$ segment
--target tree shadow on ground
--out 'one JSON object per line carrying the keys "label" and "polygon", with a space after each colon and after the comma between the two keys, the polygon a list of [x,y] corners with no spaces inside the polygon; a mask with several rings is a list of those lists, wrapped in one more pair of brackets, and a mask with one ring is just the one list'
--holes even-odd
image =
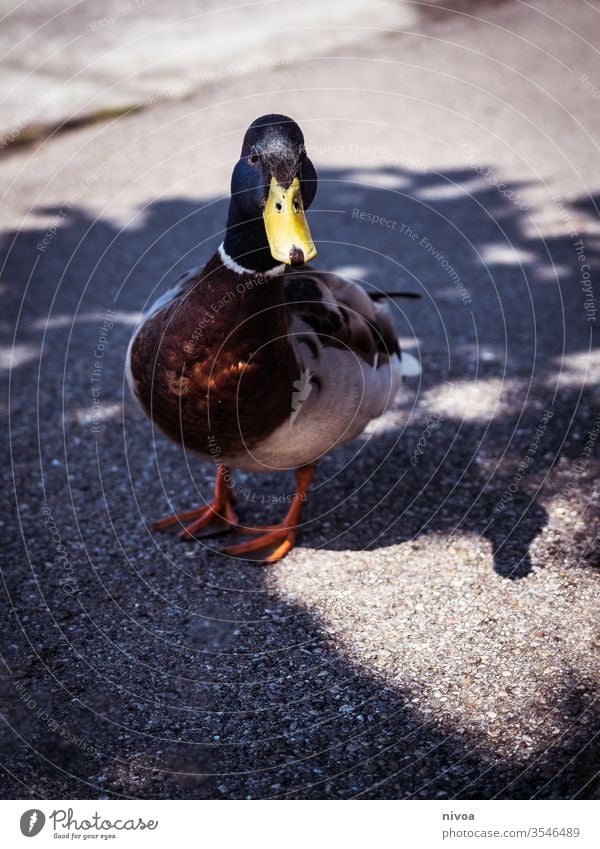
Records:
{"label": "tree shadow on ground", "polygon": [[[197,202],[177,199],[152,203],[132,225],[120,230],[107,219],[92,220],[78,209],[43,211],[61,223],[11,235],[6,241],[6,316],[19,315],[11,381],[11,457],[20,522],[4,538],[13,554],[5,577],[8,600],[4,691],[6,795],[61,797],[111,796],[221,798],[289,795],[298,798],[514,797],[591,795],[594,791],[590,705],[579,697],[595,685],[568,670],[552,697],[559,744],[495,745],[484,729],[455,727],[423,709],[411,688],[356,663],[308,605],[282,599],[267,570],[233,563],[214,550],[151,536],[145,523],[167,510],[167,498],[184,509],[209,491],[212,468],[200,463],[188,466],[180,449],[157,438],[123,391],[124,352],[138,313],[188,267],[203,262],[223,239],[213,223],[225,221],[226,199]],[[532,569],[530,547],[548,523],[537,492],[560,458],[579,460],[583,437],[593,422],[594,386],[577,382],[592,340],[572,237],[540,238],[529,226],[524,210],[468,169],[418,175],[398,168],[323,169],[312,222],[322,269],[345,269],[369,286],[420,291],[422,301],[396,303],[399,333],[422,359],[423,373],[382,429],[324,459],[307,510],[301,545],[324,553],[393,551],[400,562],[404,543],[432,535],[482,537],[490,547],[495,571],[504,579],[527,579]],[[263,475],[242,480],[255,496],[239,505],[244,520],[273,521],[271,497],[286,492],[287,476]],[[100,430],[94,431],[92,378],[106,310],[114,310],[100,359]],[[588,214],[584,202],[568,209],[577,230]],[[596,264],[597,247],[585,244],[589,262]],[[41,507],[46,500],[60,543]],[[549,410],[534,452],[531,444]],[[520,463],[529,455],[532,463],[519,475]],[[411,464],[426,429],[425,447]]]}

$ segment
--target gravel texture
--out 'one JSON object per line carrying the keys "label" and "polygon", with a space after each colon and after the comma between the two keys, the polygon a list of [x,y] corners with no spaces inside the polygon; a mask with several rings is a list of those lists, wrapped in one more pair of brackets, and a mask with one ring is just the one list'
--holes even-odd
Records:
{"label": "gravel texture", "polygon": [[[143,112],[57,135],[42,144],[9,153],[0,165],[6,195],[2,208],[2,366],[7,379],[9,443],[4,478],[10,507],[3,514],[1,797],[265,798],[586,798],[598,796],[598,459],[600,362],[592,344],[598,293],[587,296],[584,266],[599,267],[597,144],[600,116],[592,84],[600,85],[598,57],[590,43],[600,34],[600,7],[587,1],[567,20],[566,4],[554,2],[505,3],[432,12],[414,32],[369,32],[349,50],[221,81],[181,102],[161,101]],[[399,335],[424,366],[392,411],[355,442],[326,457],[317,473],[299,546],[274,568],[245,564],[220,554],[220,541],[188,543],[150,532],[151,521],[173,508],[188,509],[209,495],[213,470],[154,433],[124,389],[124,353],[139,312],[184,270],[205,260],[222,238],[228,181],[245,125],[267,110],[291,113],[302,125],[322,182],[310,219],[322,268],[346,270],[373,286],[421,291],[422,300],[396,302]],[[271,522],[284,512],[292,475],[238,475],[241,517],[250,522]]]}

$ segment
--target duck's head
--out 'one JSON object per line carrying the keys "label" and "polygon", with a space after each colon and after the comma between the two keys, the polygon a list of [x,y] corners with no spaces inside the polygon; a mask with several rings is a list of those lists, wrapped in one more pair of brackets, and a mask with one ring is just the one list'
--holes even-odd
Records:
{"label": "duck's head", "polygon": [[316,253],[304,212],[312,202],[316,191],[317,179],[316,172],[305,150],[303,133],[292,119],[283,115],[273,114],[260,117],[253,121],[245,134],[240,157],[233,171],[231,183],[231,196],[224,248],[227,255],[244,268],[260,271],[265,271],[283,263],[289,265],[300,265],[313,259]]}

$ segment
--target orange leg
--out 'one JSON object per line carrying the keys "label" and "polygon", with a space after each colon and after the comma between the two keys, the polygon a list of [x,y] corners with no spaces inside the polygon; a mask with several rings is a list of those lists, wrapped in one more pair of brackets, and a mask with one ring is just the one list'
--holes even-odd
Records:
{"label": "orange leg", "polygon": [[193,539],[197,536],[209,536],[226,532],[238,525],[238,519],[233,509],[236,499],[227,482],[229,471],[228,467],[221,464],[218,468],[215,483],[213,499],[209,504],[184,513],[174,514],[157,521],[153,526],[155,530],[161,531],[177,524],[183,526],[187,521],[188,523],[179,534],[180,539],[185,540]]}
{"label": "orange leg", "polygon": [[227,546],[224,550],[229,554],[235,556],[249,555],[245,559],[261,562],[272,563],[279,561],[291,550],[295,543],[299,528],[300,521],[307,492],[315,472],[314,466],[307,465],[296,470],[297,486],[293,502],[283,522],[277,525],[257,528],[247,527],[237,527],[237,532],[247,534],[261,534],[255,538],[244,543]]}

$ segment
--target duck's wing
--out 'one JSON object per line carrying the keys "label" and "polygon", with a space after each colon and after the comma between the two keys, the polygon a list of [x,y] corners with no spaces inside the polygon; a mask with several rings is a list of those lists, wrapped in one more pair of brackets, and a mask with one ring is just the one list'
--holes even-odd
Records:
{"label": "duck's wing", "polygon": [[299,409],[293,426],[306,432],[302,435],[317,456],[362,432],[370,420],[383,414],[394,401],[402,381],[403,361],[392,315],[387,303],[375,303],[357,283],[335,274],[304,268],[287,271],[284,276],[284,288],[289,317],[289,332],[307,387],[298,386]]}
{"label": "duck's wing", "polygon": [[341,348],[360,358],[371,368],[383,367],[393,359],[403,360],[391,312],[386,302],[381,303],[371,298],[360,285],[349,279],[333,273],[304,268],[298,271],[289,269],[284,276],[284,289],[292,327],[300,322],[312,329],[311,337],[316,338],[321,349],[325,352],[327,348]]}

